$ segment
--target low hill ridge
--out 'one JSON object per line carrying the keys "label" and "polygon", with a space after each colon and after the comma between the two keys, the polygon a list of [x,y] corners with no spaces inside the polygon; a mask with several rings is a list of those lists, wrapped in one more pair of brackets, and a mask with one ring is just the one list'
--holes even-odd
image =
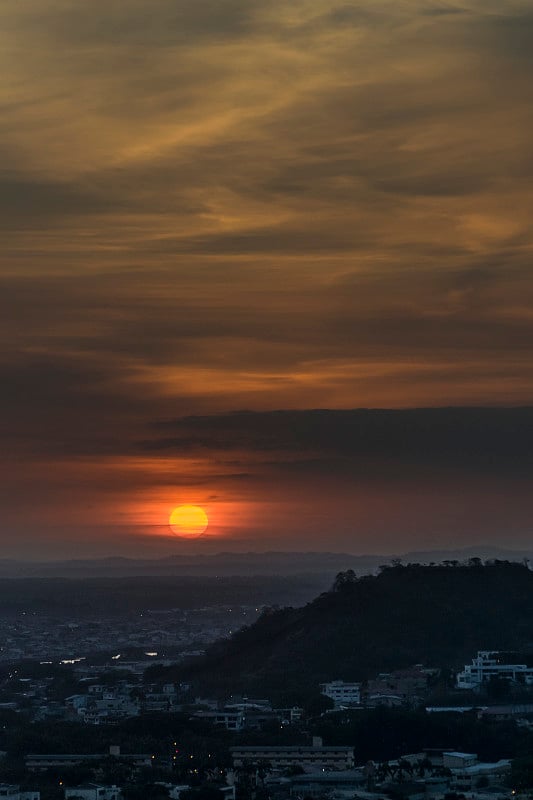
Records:
{"label": "low hill ridge", "polygon": [[350,571],[338,575],[333,588],[302,608],[268,609],[255,624],[238,632],[229,640],[219,642],[210,649],[204,659],[179,670],[179,677],[191,680],[201,690],[261,693],[316,689],[321,681],[334,679],[363,680],[381,672],[422,663],[428,666],[459,668],[480,649],[533,651],[533,573],[526,563],[494,561],[485,564],[473,557],[466,565],[448,561],[441,565],[397,564],[383,568],[378,576],[368,575],[358,578]]}

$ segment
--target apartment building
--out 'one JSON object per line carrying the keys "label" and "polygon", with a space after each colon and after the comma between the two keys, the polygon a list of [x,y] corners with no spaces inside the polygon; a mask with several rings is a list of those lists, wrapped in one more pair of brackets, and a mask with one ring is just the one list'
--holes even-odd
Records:
{"label": "apartment building", "polygon": [[523,663],[518,663],[519,655],[495,651],[478,651],[477,655],[469,665],[465,665],[464,670],[457,675],[457,688],[475,690],[493,678],[497,678],[527,685],[533,685],[533,666]]}

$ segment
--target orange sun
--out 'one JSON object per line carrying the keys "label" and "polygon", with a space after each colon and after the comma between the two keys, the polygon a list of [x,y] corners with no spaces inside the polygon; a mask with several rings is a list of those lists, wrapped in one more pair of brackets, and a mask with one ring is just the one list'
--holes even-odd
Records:
{"label": "orange sun", "polygon": [[208,517],[206,513],[201,507],[193,505],[183,505],[173,509],[169,518],[169,524],[172,531],[179,536],[186,538],[193,538],[201,536],[207,528],[209,523]]}

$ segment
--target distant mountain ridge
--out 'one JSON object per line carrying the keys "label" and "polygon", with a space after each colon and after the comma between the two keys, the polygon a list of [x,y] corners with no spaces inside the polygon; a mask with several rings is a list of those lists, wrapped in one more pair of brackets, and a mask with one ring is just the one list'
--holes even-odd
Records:
{"label": "distant mountain ridge", "polygon": [[156,559],[138,559],[118,556],[96,559],[82,559],[44,562],[40,561],[33,562],[7,559],[0,559],[0,578],[57,577],[78,578],[95,577],[164,576],[239,576],[266,575],[319,574],[334,576],[337,572],[352,569],[359,575],[374,573],[380,566],[398,558],[405,563],[412,562],[427,563],[448,560],[464,560],[474,556],[518,561],[527,558],[533,558],[533,550],[514,550],[487,545],[479,545],[462,549],[426,551],[384,555],[374,554],[363,555],[329,552],[222,552],[215,554],[182,555],[178,554]]}

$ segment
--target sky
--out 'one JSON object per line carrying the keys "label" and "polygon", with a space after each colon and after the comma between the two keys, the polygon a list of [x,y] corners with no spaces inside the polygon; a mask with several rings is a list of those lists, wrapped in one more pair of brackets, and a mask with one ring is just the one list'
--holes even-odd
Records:
{"label": "sky", "polygon": [[[533,13],[530,0],[104,0],[4,0],[0,5],[0,427],[2,462],[0,489],[0,557],[142,556],[226,550],[336,550],[357,553],[496,544],[522,547],[531,540],[533,395],[533,195]],[[172,534],[166,521],[174,506],[200,504],[211,520],[205,535],[191,543]]]}

